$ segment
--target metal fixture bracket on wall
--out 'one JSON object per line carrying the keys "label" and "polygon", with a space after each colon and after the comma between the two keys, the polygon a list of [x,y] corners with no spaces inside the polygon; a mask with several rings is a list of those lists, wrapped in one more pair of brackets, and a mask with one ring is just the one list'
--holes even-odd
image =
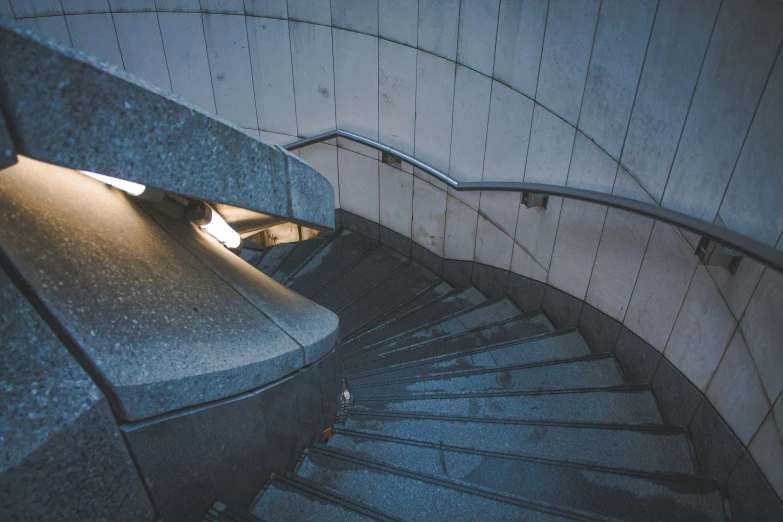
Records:
{"label": "metal fixture bracket on wall", "polygon": [[656,220],[700,235],[734,251],[734,255],[741,254],[749,257],[771,268],[779,273],[783,273],[783,251],[722,226],[679,212],[653,204],[604,193],[570,187],[534,183],[497,181],[459,182],[443,172],[410,155],[374,140],[357,134],[338,129],[288,144],[284,148],[291,151],[339,137],[363,144],[408,163],[444,183],[458,192],[469,191],[529,192],[538,196],[553,196],[584,201],[622,210],[652,218]]}
{"label": "metal fixture bracket on wall", "polygon": [[695,251],[702,265],[715,266],[724,266],[733,275],[735,275],[740,264],[743,256],[736,251],[706,237],[702,237]]}
{"label": "metal fixture bracket on wall", "polygon": [[522,191],[521,202],[528,208],[533,208],[538,207],[546,209],[548,205],[549,197],[541,194],[528,191]]}

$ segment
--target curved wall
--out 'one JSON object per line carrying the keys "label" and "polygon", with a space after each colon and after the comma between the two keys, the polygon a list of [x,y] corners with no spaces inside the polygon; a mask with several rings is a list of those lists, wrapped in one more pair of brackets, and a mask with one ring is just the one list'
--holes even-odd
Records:
{"label": "curved wall", "polygon": [[[723,224],[766,243],[783,249],[783,159],[781,155],[783,87],[783,3],[776,0],[581,1],[391,0],[230,0],[98,0],[94,1],[0,0],[0,12],[118,66],[229,120],[270,142],[283,143],[338,127],[374,138],[414,155],[462,180],[512,180],[562,184],[642,199]],[[783,276],[745,259],[734,278],[723,269],[699,266],[692,252],[697,238],[662,223],[585,203],[551,198],[548,210],[523,208],[514,194],[456,194],[404,165],[401,171],[379,163],[377,153],[347,142],[303,148],[299,154],[333,181],[336,206],[388,227],[444,258],[475,261],[540,280],[586,302],[619,321],[657,349],[707,395],[752,453],[780,495],[783,490],[783,376],[783,329],[776,313],[783,305]]]}

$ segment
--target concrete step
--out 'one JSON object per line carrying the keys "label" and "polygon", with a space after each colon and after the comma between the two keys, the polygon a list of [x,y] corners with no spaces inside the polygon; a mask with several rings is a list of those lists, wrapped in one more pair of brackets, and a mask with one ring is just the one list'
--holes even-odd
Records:
{"label": "concrete step", "polygon": [[[343,346],[343,358],[347,360],[360,354],[364,353],[381,344],[389,344],[394,340],[403,338],[408,334],[417,331],[425,330],[460,314],[466,313],[478,306],[487,302],[487,298],[472,286],[462,290],[456,291],[436,301],[428,303],[420,308],[411,310],[406,314],[387,324],[366,334]],[[510,309],[513,314],[517,310]]]}
{"label": "concrete step", "polygon": [[295,245],[294,243],[285,243],[271,247],[262,252],[262,257],[255,265],[256,268],[270,277],[293,249]]}
{"label": "concrete step", "polygon": [[311,298],[315,302],[335,312],[339,311],[353,300],[387,277],[397,278],[398,271],[408,259],[390,248],[379,244],[357,263],[341,274]]}
{"label": "concrete step", "polygon": [[436,275],[419,264],[408,260],[404,266],[391,277],[386,278],[344,307],[339,312],[341,337],[348,336],[355,332],[409,299],[438,280]]}
{"label": "concrete step", "polygon": [[495,315],[490,312],[484,318],[485,324],[468,327],[457,318],[432,329],[430,335],[417,334],[389,345],[385,345],[375,352],[344,362],[345,373],[350,376],[364,375],[381,369],[387,371],[398,365],[440,356],[461,354],[481,347],[495,345],[512,341],[520,341],[533,336],[552,332],[554,328],[544,314],[515,315],[510,318],[505,318],[500,314]]}
{"label": "concrete step", "polygon": [[597,388],[623,385],[623,379],[611,355],[592,355],[585,358],[522,366],[460,371],[445,374],[432,378],[413,377],[392,382],[372,382],[361,384],[352,383],[351,391],[357,399],[376,397],[398,397],[437,393],[451,394],[456,393],[478,393],[508,391],[534,391],[557,390],[572,388]]}
{"label": "concrete step", "polygon": [[263,519],[287,522],[335,520],[333,521],[359,522],[375,520],[390,521],[397,520],[347,496],[300,476],[282,471],[275,478],[263,495],[251,509],[252,514]]}
{"label": "concrete step", "polygon": [[619,469],[534,458],[526,458],[504,453],[472,450],[447,445],[442,442],[430,443],[358,433],[341,431],[327,443],[330,450],[339,449],[355,455],[384,462],[408,470],[472,484],[528,500],[625,520],[653,521],[666,520],[688,521],[699,520],[724,521],[723,499],[718,482],[691,475],[642,473]]}
{"label": "concrete step", "polygon": [[490,419],[521,420],[624,424],[662,424],[662,419],[655,399],[647,386],[626,385],[612,388],[588,389],[539,392],[512,392],[460,394],[428,394],[416,398],[394,397],[357,398],[355,408],[369,412],[393,412],[419,414],[465,416]]}
{"label": "concrete step", "polygon": [[315,445],[299,471],[300,475],[333,489],[401,519],[412,521],[497,520],[569,520],[580,514],[550,506],[521,501],[509,495],[500,494],[462,482],[407,470],[339,450],[332,450],[321,445]]}
{"label": "concrete step", "polygon": [[548,333],[521,341],[515,340],[497,345],[483,346],[456,355],[450,354],[399,365],[367,374],[363,377],[354,377],[350,380],[352,386],[365,384],[369,382],[379,383],[411,378],[422,379],[458,371],[486,369],[523,364],[529,364],[575,358],[590,355],[591,351],[577,330],[564,333]]}
{"label": "concrete step", "polygon": [[277,267],[272,276],[278,282],[284,282],[298,270],[312,256],[332,240],[332,233],[328,233],[308,240],[292,243],[293,247],[288,254]]}
{"label": "concrete step", "polygon": [[480,419],[467,416],[455,416],[363,411],[351,409],[345,423],[336,427],[341,430],[409,439],[429,443],[438,443],[475,450],[504,453],[518,456],[533,457],[655,473],[674,473],[691,474],[695,472],[686,431],[679,427],[663,425],[653,426],[637,426],[539,421],[524,421]]}
{"label": "concrete step", "polygon": [[355,339],[381,328],[390,323],[397,320],[398,318],[432,302],[437,301],[453,292],[454,288],[444,281],[438,280],[430,286],[375,320],[345,339],[344,344],[351,343]]}
{"label": "concrete step", "polygon": [[285,285],[304,296],[310,298],[349,268],[379,243],[358,233],[343,229],[333,235],[332,240],[292,276]]}

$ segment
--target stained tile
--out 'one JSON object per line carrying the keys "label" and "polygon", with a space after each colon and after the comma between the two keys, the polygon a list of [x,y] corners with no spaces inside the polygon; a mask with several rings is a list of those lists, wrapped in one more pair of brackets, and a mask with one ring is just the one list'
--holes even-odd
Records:
{"label": "stained tile", "polygon": [[215,100],[210,72],[201,14],[195,13],[159,13],[158,18],[173,92],[181,96],[193,104],[212,114],[216,113]]}
{"label": "stained tile", "polygon": [[380,163],[380,224],[408,238],[411,238],[411,229],[413,198],[413,176],[385,164]]}
{"label": "stained tile", "polygon": [[681,306],[698,260],[685,240],[674,227],[657,222],[654,226],[628,308],[624,323],[628,328],[659,350],[663,351]]}
{"label": "stained tile", "polygon": [[452,61],[456,59],[460,0],[429,0],[419,2],[418,27],[418,48]]}
{"label": "stained tile", "polygon": [[378,161],[344,149],[338,148],[338,164],[340,191],[340,204],[342,209],[374,222],[379,223],[379,186]]}
{"label": "stained tile", "polygon": [[579,114],[599,10],[600,2],[595,0],[551,0],[549,8],[536,96],[537,101],[571,124],[576,125]]}
{"label": "stained tile", "polygon": [[455,67],[454,63],[425,52],[418,51],[417,72],[415,139],[415,154],[417,158],[443,171],[448,172],[450,154]]}
{"label": "stained tile", "polygon": [[407,45],[416,48],[417,44],[419,0],[378,0],[379,34],[382,38]]}
{"label": "stained tile", "polygon": [[539,105],[536,105],[533,112],[533,120],[524,181],[557,185],[565,185],[568,176],[568,172],[575,136],[575,129],[567,123]]}
{"label": "stained tile", "polygon": [[375,140],[378,136],[378,64],[379,54],[377,38],[357,33],[335,29],[333,33],[336,116],[338,128],[357,133]]}
{"label": "stained tile", "polygon": [[461,0],[460,5],[457,57],[459,63],[491,77],[493,73],[496,37],[498,21],[499,0]]}
{"label": "stained tile", "polygon": [[519,210],[515,241],[545,270],[549,270],[563,199],[550,196],[547,208],[537,207],[527,208],[522,204]]}
{"label": "stained tile", "polygon": [[415,242],[441,258],[444,257],[445,223],[447,200],[447,193],[420,179],[415,177],[414,182],[412,232],[412,238]]}
{"label": "stained tile", "polygon": [[500,2],[500,8],[494,73],[494,77],[505,84],[531,98],[535,98],[549,0],[517,1],[507,1]]}
{"label": "stained tile", "polygon": [[542,283],[546,283],[548,276],[548,272],[522,247],[518,244],[514,242],[511,265],[511,273],[518,274]]}
{"label": "stained tile", "polygon": [[[332,33],[331,28],[302,23],[289,22],[295,95],[297,114],[297,125],[300,136],[312,136],[335,128],[335,113],[332,47]],[[291,9],[293,0],[289,4],[289,15],[293,18]],[[327,10],[330,3],[326,0]],[[295,2],[304,5],[306,2]]]}
{"label": "stained tile", "polygon": [[417,51],[409,47],[380,39],[379,44],[379,78],[378,82],[379,92],[379,141],[411,155],[414,151],[414,135],[416,116],[416,73]]}
{"label": "stained tile", "polygon": [[275,19],[248,17],[247,26],[258,122],[261,130],[297,136],[297,127],[289,29],[288,21]]}
{"label": "stained tile", "polygon": [[447,199],[445,234],[444,257],[448,259],[472,261],[474,257],[478,222],[478,213],[468,206],[457,199],[449,195]]}
{"label": "stained tile", "polygon": [[754,364],[741,333],[737,331],[729,345],[706,391],[707,397],[740,438],[744,444],[748,444],[769,411],[770,406]]}
{"label": "stained tile", "polygon": [[651,35],[644,67],[641,76],[622,156],[622,162],[656,200],[660,203],[689,106],[721,0],[674,0],[660,3]]}
{"label": "stained tile", "polygon": [[783,3],[764,0],[749,2],[735,0],[723,2],[694,95],[663,198],[664,206],[710,221],[714,219],[772,66],[783,35]]}
{"label": "stained tile", "polygon": [[476,241],[475,256],[474,261],[505,270],[510,270],[514,240],[485,218],[479,214]]}

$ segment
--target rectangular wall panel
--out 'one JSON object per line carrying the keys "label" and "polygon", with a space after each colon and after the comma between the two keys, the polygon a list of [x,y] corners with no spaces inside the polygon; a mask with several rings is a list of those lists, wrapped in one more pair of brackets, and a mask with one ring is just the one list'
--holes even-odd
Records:
{"label": "rectangular wall panel", "polygon": [[337,147],[324,143],[319,143],[300,149],[300,158],[306,162],[327,178],[333,186],[335,198],[335,208],[340,208],[341,204],[340,199],[340,188],[339,183]]}
{"label": "rectangular wall panel", "polygon": [[514,242],[512,238],[507,235],[490,222],[484,218],[484,216],[479,215],[478,222],[474,260],[480,263],[505,270],[510,270]]}
{"label": "rectangular wall panel", "polygon": [[378,0],[379,18],[379,34],[382,38],[407,45],[416,48],[417,44],[419,0]]}
{"label": "rectangular wall panel", "polygon": [[478,212],[449,194],[447,201],[444,252],[444,258],[458,260],[473,261],[474,257],[478,220]]}
{"label": "rectangular wall panel", "polygon": [[532,182],[559,185],[565,185],[567,179],[571,155],[575,137],[575,129],[559,118],[539,105],[534,107],[531,133],[524,180],[528,182]]}
{"label": "rectangular wall panel", "polygon": [[550,0],[503,0],[500,4],[500,9],[494,72],[494,78],[531,98],[535,97],[548,8]]}
{"label": "rectangular wall panel", "polygon": [[167,65],[160,33],[157,13],[151,12],[143,12],[141,13],[122,13],[113,15],[116,30],[124,64],[126,71],[139,77],[165,91],[171,91]]}
{"label": "rectangular wall panel", "polygon": [[341,28],[374,36],[378,35],[378,0],[331,0],[332,27]]}
{"label": "rectangular wall panel", "polygon": [[581,133],[577,132],[572,155],[567,186],[611,194],[614,184],[618,166],[617,162]]}
{"label": "rectangular wall panel", "polygon": [[417,51],[406,46],[383,40],[379,40],[379,133],[380,141],[409,154],[414,153],[414,136],[416,116],[416,71]]}
{"label": "rectangular wall panel", "polygon": [[335,111],[332,42],[331,28],[301,23],[289,22],[297,116],[298,133],[303,136],[312,136],[335,128]]}
{"label": "rectangular wall panel", "polygon": [[380,224],[406,237],[411,238],[412,209],[413,203],[413,178],[412,174],[407,173],[385,164],[381,163],[379,169],[380,197]]}
{"label": "rectangular wall panel", "polygon": [[415,153],[417,158],[445,172],[449,169],[455,72],[454,63],[425,52],[418,51],[416,105]]}
{"label": "rectangular wall panel", "polygon": [[20,23],[32,29],[42,35],[53,39],[60,43],[70,46],[71,42],[65,18],[64,16],[47,16],[35,18],[27,18],[20,20]]}
{"label": "rectangular wall panel", "polygon": [[442,258],[444,254],[445,221],[447,198],[447,193],[418,178],[414,178],[412,234],[411,238],[418,244],[426,248]]}
{"label": "rectangular wall panel", "polygon": [[452,61],[456,61],[458,31],[460,0],[420,0],[419,4],[418,25],[418,45],[419,49],[429,52]]}
{"label": "rectangular wall panel", "polygon": [[358,33],[333,29],[336,118],[338,128],[350,131],[374,139],[378,138],[378,68],[379,64],[378,38]]}
{"label": "rectangular wall panel", "polygon": [[379,161],[345,149],[337,148],[338,154],[338,163],[340,190],[340,204],[342,209],[377,223],[379,219]]}
{"label": "rectangular wall panel", "polygon": [[457,62],[488,76],[492,76],[494,68],[495,45],[498,21],[499,0],[461,0],[457,57]]}
{"label": "rectangular wall panel", "polygon": [[63,11],[65,15],[74,14],[108,13],[109,13],[110,9],[108,0],[61,0]]}
{"label": "rectangular wall panel", "polygon": [[16,18],[38,17],[54,16],[63,14],[62,6],[59,0],[10,0],[13,11]]}
{"label": "rectangular wall panel", "polygon": [[288,15],[290,19],[299,21],[325,25],[331,25],[331,15],[330,0],[288,0]]}
{"label": "rectangular wall panel", "polygon": [[123,69],[124,67],[112,16],[109,12],[101,14],[88,14],[67,16],[66,21],[74,47],[87,53],[99,59]]}

